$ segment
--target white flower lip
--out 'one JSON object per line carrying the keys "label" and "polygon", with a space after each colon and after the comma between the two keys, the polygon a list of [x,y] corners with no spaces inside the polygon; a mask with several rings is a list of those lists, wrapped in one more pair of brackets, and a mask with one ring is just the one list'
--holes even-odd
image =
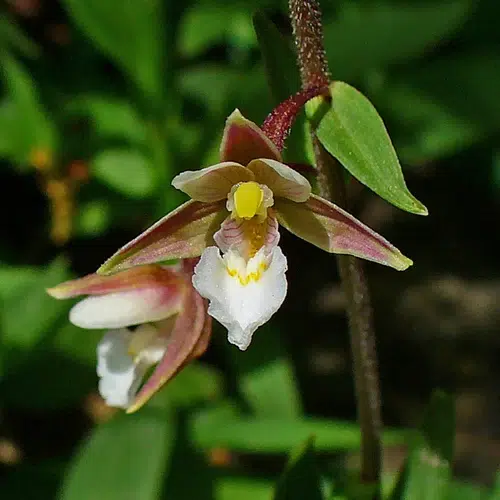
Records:
{"label": "white flower lip", "polygon": [[269,251],[263,246],[255,256],[246,261],[235,250],[230,250],[222,257],[217,247],[210,247],[205,250],[196,268],[193,278],[193,284],[200,294],[211,302],[207,312],[228,329],[228,341],[243,350],[249,346],[253,334],[257,328],[269,320],[273,314],[277,311],[285,299],[287,288],[285,273],[287,269],[287,261],[280,248],[276,246]]}

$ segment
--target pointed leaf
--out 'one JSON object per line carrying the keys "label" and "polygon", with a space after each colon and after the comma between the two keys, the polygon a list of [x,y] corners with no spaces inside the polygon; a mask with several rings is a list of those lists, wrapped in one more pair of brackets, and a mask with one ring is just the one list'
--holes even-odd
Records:
{"label": "pointed leaf", "polygon": [[292,451],[291,456],[287,464],[285,471],[277,483],[274,500],[302,500],[307,498],[309,500],[323,500],[324,498],[321,489],[320,477],[315,460],[313,441],[310,437],[306,442],[302,444]]}
{"label": "pointed leaf", "polygon": [[279,222],[287,229],[299,237],[330,253],[347,254],[369,260],[401,270],[406,270],[413,262],[403,255],[400,251],[381,236],[335,205],[313,194],[306,203],[296,203],[282,199],[278,200],[275,205]]}
{"label": "pointed leaf", "polygon": [[208,204],[194,201],[188,201],[160,220],[136,238],[124,246],[102,265],[98,272],[104,274],[115,272],[135,266],[159,262],[174,259],[180,259],[200,256],[204,249],[208,246],[214,245],[213,234],[220,226],[227,213],[222,202]]}
{"label": "pointed leaf", "polygon": [[[192,439],[202,448],[226,448],[247,453],[285,453],[309,436],[315,435],[315,449],[326,452],[336,450],[360,450],[360,432],[359,427],[356,423],[315,418],[288,418],[276,417],[268,418],[264,417],[246,418],[238,415],[233,407],[222,406],[201,411],[195,415],[191,422]],[[386,445],[399,445],[406,442],[409,433],[399,430],[386,430],[383,434],[383,440]]]}
{"label": "pointed leaf", "polygon": [[420,215],[427,215],[427,208],[415,198],[407,188],[399,161],[384,124],[378,113],[369,100],[354,88],[343,82],[335,82],[330,85],[331,99],[329,103],[323,98],[315,98],[307,104],[306,109],[316,134],[323,146],[356,178],[384,199],[401,209]]}
{"label": "pointed leaf", "polygon": [[160,495],[163,480],[168,464],[169,455],[174,436],[172,416],[151,408],[132,416],[120,415],[112,421],[97,428],[84,444],[70,467],[58,498],[62,500],[86,500],[90,499],[121,500],[157,500]]}

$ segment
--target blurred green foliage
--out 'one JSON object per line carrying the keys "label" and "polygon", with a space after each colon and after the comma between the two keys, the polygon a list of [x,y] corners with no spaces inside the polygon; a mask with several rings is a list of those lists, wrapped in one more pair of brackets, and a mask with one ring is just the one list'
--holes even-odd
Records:
{"label": "blurred green foliage", "polygon": [[[359,448],[359,429],[354,423],[329,416],[307,414],[302,399],[303,381],[298,380],[279,320],[261,330],[245,356],[224,345],[223,332],[217,331],[209,360],[189,366],[142,411],[132,416],[109,414],[95,398],[95,349],[100,334],[80,330],[67,322],[68,305],[47,297],[43,289],[76,275],[88,273],[125,241],[183,200],[169,183],[177,172],[214,163],[225,118],[236,107],[259,123],[277,102],[298,89],[298,77],[292,59],[285,60],[287,86],[275,71],[281,48],[291,46],[284,1],[272,0],[245,1],[75,0],[21,2],[12,0],[3,5],[0,20],[0,156],[3,196],[9,198],[8,223],[0,247],[0,450],[23,441],[25,458],[0,451],[2,499],[214,499],[358,499],[370,494],[362,491],[343,458]],[[500,38],[496,23],[500,8],[495,0],[341,0],[324,3],[326,48],[334,79],[346,79],[371,99],[385,120],[404,167],[415,169],[481,147],[491,153],[489,165],[494,190],[500,188],[499,150],[490,147],[500,130]],[[388,474],[385,491],[388,499],[500,499],[500,480],[492,490],[452,480],[453,402],[449,396],[436,395],[422,429],[410,435],[402,430],[386,430],[386,445],[410,443],[410,453],[399,478]],[[286,155],[297,162],[310,158],[304,119],[292,134]],[[50,421],[53,435],[38,434],[38,421]],[[282,457],[296,447],[286,469]]]}

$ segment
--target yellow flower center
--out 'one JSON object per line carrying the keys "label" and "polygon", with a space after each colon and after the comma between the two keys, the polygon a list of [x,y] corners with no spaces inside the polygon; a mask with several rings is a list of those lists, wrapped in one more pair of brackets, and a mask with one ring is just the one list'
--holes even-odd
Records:
{"label": "yellow flower center", "polygon": [[267,270],[269,265],[263,255],[253,257],[247,262],[242,256],[237,253],[230,251],[224,258],[228,275],[237,279],[242,286],[245,286],[251,283],[255,283],[259,281]]}
{"label": "yellow flower center", "polygon": [[244,219],[249,219],[255,216],[259,210],[263,201],[264,194],[262,188],[255,182],[251,181],[242,183],[236,190],[234,193],[234,205],[237,216]]}

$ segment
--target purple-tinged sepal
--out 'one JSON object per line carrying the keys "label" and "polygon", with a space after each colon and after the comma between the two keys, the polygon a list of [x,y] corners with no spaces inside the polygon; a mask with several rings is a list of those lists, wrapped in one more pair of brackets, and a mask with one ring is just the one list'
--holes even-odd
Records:
{"label": "purple-tinged sepal", "polygon": [[220,149],[220,161],[225,162],[229,161],[238,163],[245,166],[252,160],[260,158],[266,158],[278,161],[282,160],[280,152],[276,146],[266,135],[258,125],[247,119],[237,109],[227,118]]}
{"label": "purple-tinged sepal", "polygon": [[183,301],[182,307],[173,324],[167,326],[166,331],[158,333],[168,338],[167,348],[162,358],[152,374],[137,394],[132,403],[127,409],[127,413],[135,412],[142,406],[165,384],[171,379],[188,363],[194,358],[201,356],[206,351],[211,334],[211,319],[207,312],[207,304],[193,288],[189,287]]}
{"label": "purple-tinged sepal", "polygon": [[339,207],[315,195],[312,195],[306,203],[295,203],[282,199],[276,202],[275,207],[279,223],[295,235],[330,253],[347,254],[382,264],[398,270],[405,270],[414,263],[384,238]]}
{"label": "purple-tinged sepal", "polygon": [[148,229],[120,249],[101,266],[97,272],[101,274],[106,274],[124,270],[136,266],[157,263],[168,260],[198,257],[206,247],[213,245],[213,235],[219,228],[226,215],[224,202],[205,203],[196,201],[188,201],[166,216],[161,219]]}

